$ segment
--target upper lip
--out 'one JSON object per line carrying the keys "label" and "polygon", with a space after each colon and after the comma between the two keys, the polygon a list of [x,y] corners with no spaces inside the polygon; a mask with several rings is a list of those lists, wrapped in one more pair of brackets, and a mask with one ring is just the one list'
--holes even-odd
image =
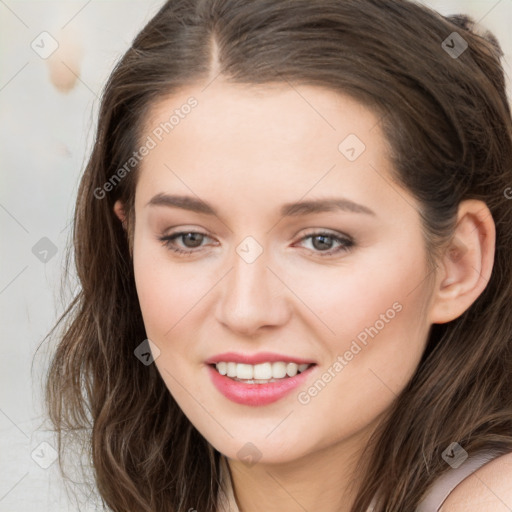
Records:
{"label": "upper lip", "polygon": [[231,352],[218,354],[206,360],[206,364],[216,364],[220,362],[233,362],[253,365],[268,362],[292,362],[298,364],[315,364],[314,361],[301,358],[294,356],[286,355],[270,352],[261,352],[253,354],[246,354]]}

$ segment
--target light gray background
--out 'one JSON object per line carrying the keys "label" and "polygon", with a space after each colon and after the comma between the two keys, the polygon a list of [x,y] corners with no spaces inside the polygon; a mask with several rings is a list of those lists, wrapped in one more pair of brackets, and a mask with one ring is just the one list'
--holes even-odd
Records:
{"label": "light gray background", "polygon": [[[32,359],[37,348],[64,308],[59,298],[62,268],[77,187],[91,144],[101,90],[115,62],[129,46],[133,38],[162,4],[162,0],[138,1],[115,0],[63,1],[57,2],[0,0],[0,231],[1,235],[0,268],[0,512],[50,511],[54,512],[79,510],[77,504],[69,498],[61,482],[56,461],[44,470],[52,460],[54,441],[44,421],[41,398],[42,380],[53,345],[47,342],[42,346],[31,373]],[[488,1],[423,1],[444,14],[464,12],[470,14],[495,33],[504,49],[506,74],[511,77],[512,47],[512,0]],[[51,82],[50,65],[60,65],[62,72],[76,82],[67,93],[59,89]],[[31,46],[44,53],[52,41],[41,32],[47,32],[59,42],[59,47],[49,59],[42,58]],[[91,496],[80,510],[94,510],[94,501]],[[52,257],[51,249],[54,245],[56,252]]]}

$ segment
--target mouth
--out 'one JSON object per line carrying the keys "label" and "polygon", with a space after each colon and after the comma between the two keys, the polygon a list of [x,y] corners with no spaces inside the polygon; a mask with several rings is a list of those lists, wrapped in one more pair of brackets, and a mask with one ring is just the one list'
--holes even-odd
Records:
{"label": "mouth", "polygon": [[247,384],[267,384],[275,382],[280,382],[287,379],[292,378],[306,371],[317,364],[313,363],[304,363],[300,364],[290,361],[270,361],[257,364],[238,363],[233,361],[220,361],[209,365],[219,374],[227,377],[237,382],[241,382]]}
{"label": "mouth", "polygon": [[294,362],[280,361],[266,362],[253,365],[242,363],[236,363],[232,361],[218,361],[220,362],[207,364],[210,379],[216,389],[229,400],[240,405],[251,406],[265,406],[277,401],[291,394],[293,390],[306,385],[307,381],[313,378],[317,365],[316,363],[304,363],[298,364]]}

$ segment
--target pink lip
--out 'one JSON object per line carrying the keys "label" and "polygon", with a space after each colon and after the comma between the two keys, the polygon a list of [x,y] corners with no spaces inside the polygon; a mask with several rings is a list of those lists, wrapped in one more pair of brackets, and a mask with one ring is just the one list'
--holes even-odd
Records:
{"label": "pink lip", "polygon": [[215,364],[221,362],[234,362],[254,365],[266,362],[293,362],[299,365],[302,364],[311,364],[315,363],[314,361],[276,353],[266,352],[262,352],[254,354],[243,354],[232,352],[228,352],[219,354],[212,357],[205,361],[206,364]]}
{"label": "pink lip", "polygon": [[[284,378],[272,383],[264,384],[247,384],[222,375],[210,364],[207,368],[211,379],[216,388],[227,398],[236,403],[244,405],[255,406],[267,405],[280,399],[305,382],[305,381],[316,367],[315,364],[303,372],[293,377]],[[282,362],[282,359],[277,360]]]}

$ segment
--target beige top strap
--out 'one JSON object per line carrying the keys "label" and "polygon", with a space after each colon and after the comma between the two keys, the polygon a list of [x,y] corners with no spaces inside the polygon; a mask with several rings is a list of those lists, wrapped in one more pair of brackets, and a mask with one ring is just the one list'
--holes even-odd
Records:
{"label": "beige top strap", "polygon": [[475,453],[474,455],[467,458],[462,465],[457,468],[453,468],[439,477],[415,510],[415,512],[438,512],[444,502],[456,486],[482,466],[499,456],[499,452],[489,450]]}

